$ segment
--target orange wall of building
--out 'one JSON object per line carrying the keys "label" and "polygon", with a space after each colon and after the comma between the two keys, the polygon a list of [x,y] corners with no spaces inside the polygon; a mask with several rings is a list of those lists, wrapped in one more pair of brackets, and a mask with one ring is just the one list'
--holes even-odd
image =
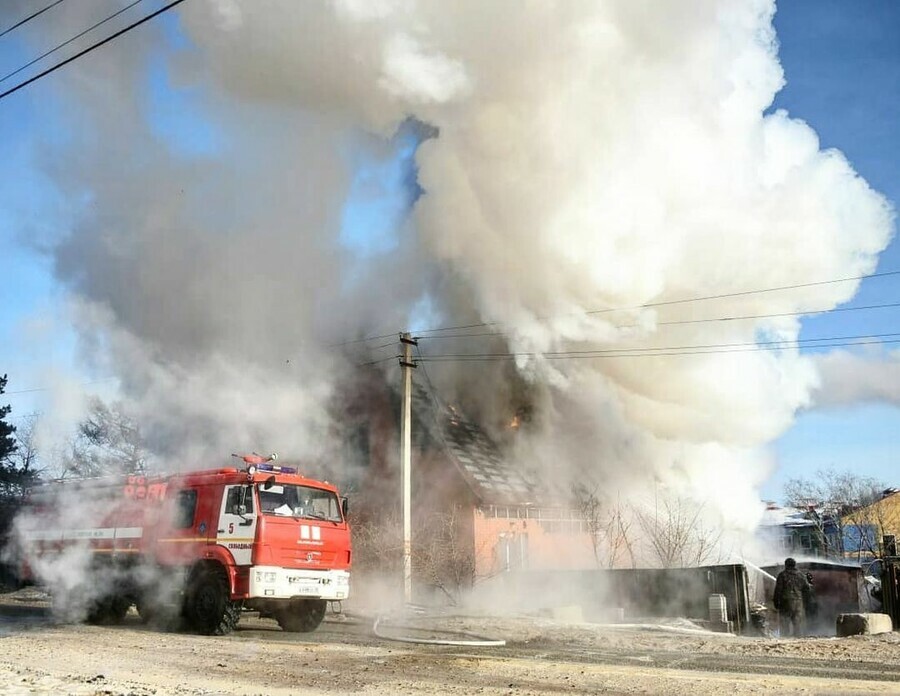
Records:
{"label": "orange wall of building", "polygon": [[[487,578],[508,570],[589,569],[597,567],[589,534],[582,532],[546,532],[539,520],[487,517],[481,510],[475,509],[473,523],[477,578]],[[518,550],[523,546],[523,537],[528,539],[524,544],[527,550],[524,564],[519,563]],[[507,544],[509,544],[509,568],[507,564]]]}

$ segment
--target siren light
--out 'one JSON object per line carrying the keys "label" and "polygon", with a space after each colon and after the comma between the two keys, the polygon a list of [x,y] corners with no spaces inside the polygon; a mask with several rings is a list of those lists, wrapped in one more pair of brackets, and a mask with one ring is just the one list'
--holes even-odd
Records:
{"label": "siren light", "polygon": [[297,474],[297,469],[293,467],[279,466],[264,463],[254,466],[248,467],[248,473],[252,474],[256,471],[293,474]]}

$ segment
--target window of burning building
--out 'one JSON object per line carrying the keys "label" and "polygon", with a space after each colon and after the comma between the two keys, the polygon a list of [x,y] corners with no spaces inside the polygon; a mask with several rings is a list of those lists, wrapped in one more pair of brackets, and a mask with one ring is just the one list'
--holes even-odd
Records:
{"label": "window of burning building", "polygon": [[501,506],[488,506],[481,511],[487,517],[505,519],[526,519],[538,521],[545,533],[559,533],[576,534],[589,532],[588,524],[578,512],[570,509],[552,508]]}

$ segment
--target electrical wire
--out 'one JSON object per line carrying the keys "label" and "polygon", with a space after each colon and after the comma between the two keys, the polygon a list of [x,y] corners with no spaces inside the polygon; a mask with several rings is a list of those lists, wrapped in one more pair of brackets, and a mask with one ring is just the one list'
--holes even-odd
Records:
{"label": "electrical wire", "polygon": [[368,347],[368,350],[378,350],[383,349],[389,347],[396,347],[398,341],[391,341],[391,342],[372,347]]}
{"label": "electrical wire", "polygon": [[32,419],[36,419],[43,415],[43,412],[34,411],[30,413],[14,416],[9,416],[4,420],[11,421],[24,421]]}
{"label": "electrical wire", "polygon": [[[877,273],[829,279],[817,281],[694,297],[662,301],[624,307],[587,310],[582,313],[590,315],[606,313],[633,311],[663,306],[744,296],[854,281],[895,276],[900,275],[900,270],[891,270]],[[758,315],[750,317],[726,317],[717,319],[695,320],[685,320],[681,322],[660,322],[660,324],[673,323],[689,323],[705,321],[716,321],[783,316],[792,316],[830,311],[853,311],[857,309],[868,309],[895,306],[900,306],[900,303],[885,305],[874,305],[869,307],[828,309],[766,315]],[[490,321],[409,331],[418,337],[426,338],[425,334],[430,334],[502,325],[501,321]],[[368,336],[335,344],[332,347],[383,339],[394,335],[398,332]],[[494,335],[489,332],[481,335]]]}
{"label": "electrical wire", "polygon": [[398,336],[400,332],[395,331],[387,334],[375,335],[357,339],[351,339],[340,342],[329,344],[328,348],[333,348],[338,347],[366,342],[372,340],[377,340],[387,338],[394,336]]}
{"label": "electrical wire", "polygon": [[93,30],[118,16],[129,9],[143,1],[141,0],[134,0],[134,1],[112,14],[64,42],[47,51],[24,65],[0,78],[0,83],[19,73],[60,49],[82,37]]}
{"label": "electrical wire", "polygon": [[[443,354],[424,356],[419,360],[423,362],[451,362],[496,361],[510,360],[521,357],[541,357],[548,360],[594,359],[660,357],[700,355],[710,355],[730,353],[771,352],[789,347],[804,347],[795,345],[787,346],[770,346],[757,344],[731,348],[716,348],[708,349],[704,346],[699,346],[695,349],[683,350],[674,347],[638,349],[581,352],[571,351],[562,351],[554,353],[523,352],[454,354]],[[900,343],[899,339],[844,341],[829,343],[821,343],[813,347],[840,347],[878,344],[879,345]]]}
{"label": "electrical wire", "polygon": [[370,366],[375,365],[392,360],[396,358],[400,358],[400,355],[392,355],[382,359],[365,362],[356,364],[357,367]]}
{"label": "electrical wire", "polygon": [[900,302],[893,302],[881,304],[847,307],[838,307],[830,309],[810,310],[765,314],[750,315],[682,320],[659,321],[657,325],[673,325],[703,323],[721,322],[753,319],[797,316],[826,313],[840,313],[856,311],[895,308],[900,307]]}
{"label": "electrical wire", "polygon": [[59,4],[64,0],[56,0],[49,5],[35,12],[31,15],[21,20],[12,26],[0,32],[0,37],[1,37],[9,33]]}
{"label": "electrical wire", "polygon": [[[717,317],[694,319],[672,320],[657,322],[656,326],[685,325],[703,323],[728,322],[755,319],[810,315],[828,312],[849,312],[867,310],[873,310],[900,307],[900,302],[891,302],[891,303],[827,309],[747,315]],[[416,336],[420,340],[438,340],[475,337],[506,336],[507,332],[497,331],[487,332],[448,334],[429,336]],[[637,324],[617,325],[615,328],[640,328]]]}
{"label": "electrical wire", "polygon": [[172,0],[168,4],[148,15],[136,21],[102,40],[91,45],[72,56],[58,63],[30,78],[18,84],[14,87],[0,94],[0,100],[6,97],[49,74],[113,40],[165,12],[184,2],[186,0]]}
{"label": "electrical wire", "polygon": [[[625,307],[588,310],[582,313],[589,315],[617,312],[635,311],[643,309],[702,301],[722,299],[787,290],[860,280],[868,278],[876,278],[900,275],[900,270],[894,270],[863,276],[854,276],[818,281],[727,293],[648,303]],[[495,321],[415,331],[411,332],[418,335],[452,330],[484,327],[497,325],[502,322]],[[815,311],[796,312],[796,314],[805,314],[816,313]],[[770,315],[773,316],[786,316],[789,314]],[[899,302],[892,306],[900,306]],[[835,311],[833,310],[819,310],[823,311]]]}
{"label": "electrical wire", "polygon": [[648,303],[624,309],[613,309],[593,310],[586,313],[593,314],[606,312],[636,310],[692,302],[696,301],[721,299],[795,289],[820,286],[830,284],[882,277],[900,275],[900,269],[878,273],[796,284],[752,290],[727,293],[691,298]]}
{"label": "electrical wire", "polygon": [[[5,396],[12,395],[32,393],[45,391],[49,391],[53,387],[41,387],[37,388],[33,388],[11,391],[5,391],[0,395],[0,399]],[[117,377],[111,377],[102,378],[100,379],[81,383],[79,386],[87,386],[118,379]]]}
{"label": "electrical wire", "polygon": [[[698,345],[678,346],[671,346],[624,348],[599,348],[588,350],[575,350],[545,351],[541,353],[532,353],[532,355],[571,355],[597,353],[616,353],[639,352],[654,350],[693,350],[703,348],[734,348],[754,346],[794,346],[807,343],[818,343],[824,341],[851,341],[880,338],[894,338],[900,336],[900,332],[893,333],[869,334],[859,334],[851,336],[825,336],[818,338],[803,338],[775,341],[747,341],[740,343],[710,343]],[[442,354],[452,357],[471,355],[471,353],[457,353],[455,354]]]}

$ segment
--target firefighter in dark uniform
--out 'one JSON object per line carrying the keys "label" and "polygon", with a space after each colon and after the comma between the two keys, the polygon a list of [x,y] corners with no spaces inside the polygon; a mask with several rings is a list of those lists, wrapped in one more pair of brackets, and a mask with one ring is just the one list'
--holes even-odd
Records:
{"label": "firefighter in dark uniform", "polygon": [[773,600],[775,609],[779,612],[782,636],[786,634],[788,626],[790,626],[792,635],[798,637],[804,635],[805,609],[811,599],[810,586],[806,578],[796,567],[796,561],[792,558],[787,558],[784,563],[785,569],[777,576]]}

